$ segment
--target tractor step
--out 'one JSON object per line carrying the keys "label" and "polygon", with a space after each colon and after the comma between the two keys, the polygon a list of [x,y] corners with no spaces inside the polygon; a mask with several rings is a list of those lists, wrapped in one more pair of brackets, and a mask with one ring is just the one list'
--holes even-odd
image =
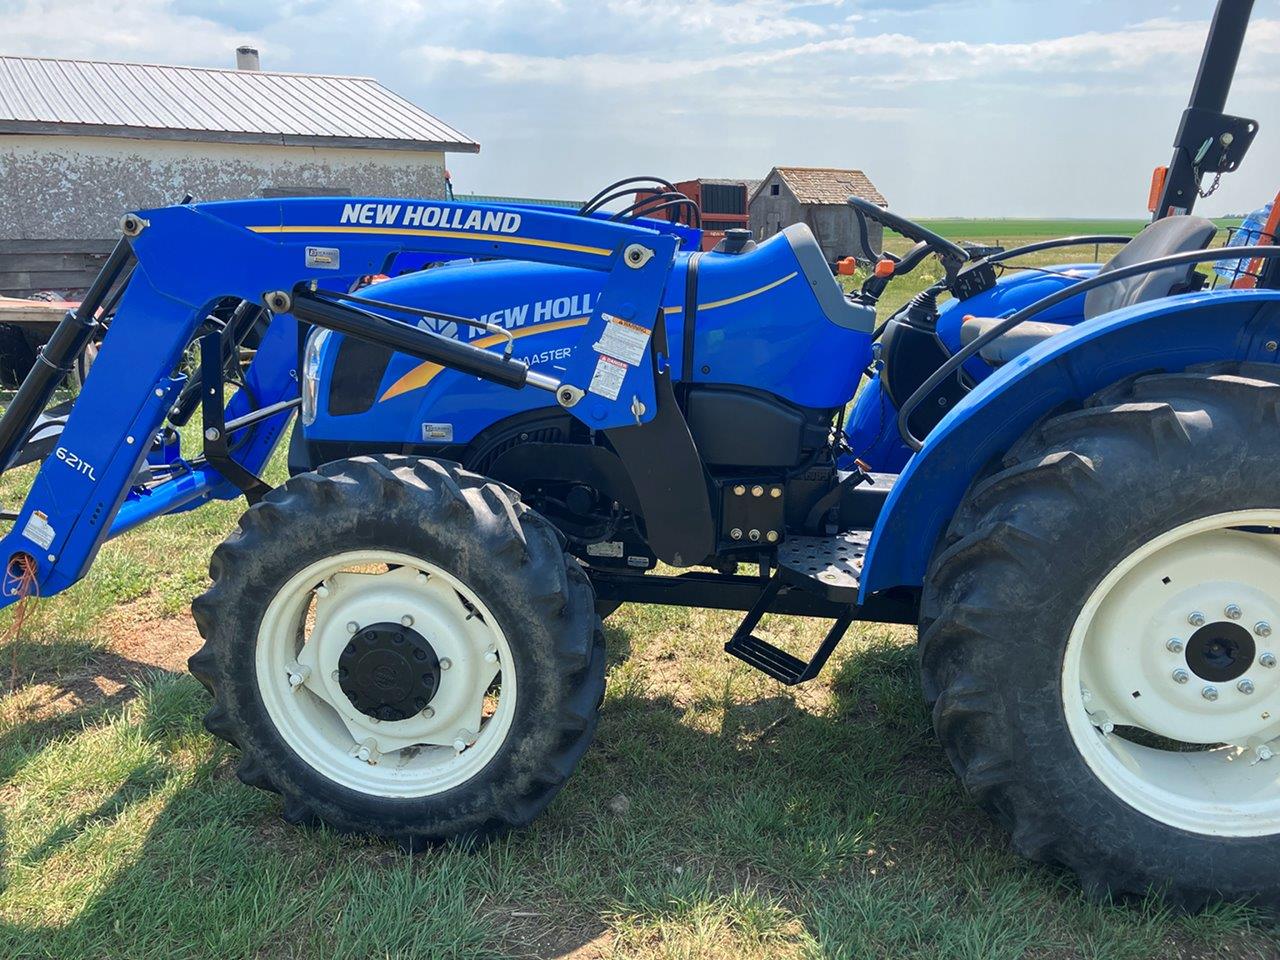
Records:
{"label": "tractor step", "polygon": [[734,637],[724,646],[727,652],[784,684],[791,685],[801,682],[808,668],[808,663],[780,649],[755,635],[735,633]]}
{"label": "tractor step", "polygon": [[853,530],[830,536],[789,537],[779,547],[777,558],[779,574],[790,584],[810,590],[836,602],[857,603],[860,578],[871,531]]}
{"label": "tractor step", "polygon": [[[794,685],[812,679],[822,668],[854,618],[862,565],[870,535],[868,531],[848,531],[835,536],[789,538],[778,551],[778,569],[725,647],[725,651],[786,685]],[[847,604],[810,660],[806,662],[757,636],[753,632],[784,588],[810,590],[834,601]]]}

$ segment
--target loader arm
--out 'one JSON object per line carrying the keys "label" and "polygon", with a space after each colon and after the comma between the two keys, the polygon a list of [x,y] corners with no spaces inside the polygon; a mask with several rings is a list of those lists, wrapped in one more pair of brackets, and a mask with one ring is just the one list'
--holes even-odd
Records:
{"label": "loader arm", "polygon": [[[19,599],[19,570],[34,568],[37,592],[47,597],[82,578],[104,540],[157,516],[249,491],[283,433],[299,397],[299,319],[346,330],[517,388],[527,383],[554,391],[562,405],[593,429],[609,430],[649,423],[657,412],[655,353],[649,340],[679,240],[668,234],[628,224],[530,209],[397,199],[307,199],[196,204],[141,211],[122,220],[125,237],[79,311],[69,315],[0,423],[0,463],[9,464],[61,377],[57,371],[84,349],[98,308],[109,295],[119,298],[93,369],[72,409],[53,454],[42,463],[13,526],[0,545],[7,567],[0,608]],[[559,380],[530,374],[522,364],[419,329],[403,319],[382,316],[341,299],[356,277],[380,272],[396,255],[409,252],[536,261],[605,272],[608,277],[578,346]],[[206,455],[189,461],[167,456],[161,481],[148,480],[153,441],[188,379],[179,369],[185,351],[202,330],[211,307],[230,298],[266,305],[273,315],[241,388],[222,408],[222,390],[203,383]],[[218,376],[219,365],[205,363],[204,372]],[[231,433],[242,441],[229,448]]]}

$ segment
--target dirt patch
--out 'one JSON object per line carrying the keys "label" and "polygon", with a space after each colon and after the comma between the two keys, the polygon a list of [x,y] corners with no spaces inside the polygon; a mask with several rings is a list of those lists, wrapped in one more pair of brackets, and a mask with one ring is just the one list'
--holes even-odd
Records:
{"label": "dirt patch", "polygon": [[567,915],[564,909],[546,909],[534,910],[514,906],[493,912],[490,917],[504,930],[500,947],[503,952],[513,957],[543,960],[598,960],[612,953],[616,935],[597,919],[585,919],[579,924],[566,924]]}
{"label": "dirt patch", "polygon": [[187,658],[200,646],[200,638],[191,617],[148,617],[136,602],[113,611],[102,626],[108,642],[80,647],[72,642],[51,641],[58,648],[57,668],[45,664],[48,641],[15,641],[40,648],[29,651],[22,658],[41,664],[16,685],[0,716],[6,724],[41,722],[74,715],[84,716],[103,708],[118,705],[132,699],[140,682],[155,670],[177,673],[185,672]]}
{"label": "dirt patch", "polygon": [[157,617],[148,613],[141,602],[118,607],[109,614],[103,626],[111,651],[134,663],[175,672],[185,672],[187,659],[200,647],[202,641],[194,622],[189,615],[169,617]]}

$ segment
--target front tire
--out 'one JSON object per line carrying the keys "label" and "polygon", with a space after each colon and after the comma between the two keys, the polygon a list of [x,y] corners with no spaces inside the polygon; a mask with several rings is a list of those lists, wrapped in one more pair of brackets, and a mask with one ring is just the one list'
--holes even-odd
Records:
{"label": "front tire", "polygon": [[1269,635],[1280,619],[1280,496],[1274,474],[1280,459],[1280,369],[1264,364],[1220,364],[1132,379],[1096,395],[1081,410],[1050,418],[1024,437],[997,468],[971,487],[932,563],[922,603],[921,665],[937,734],[969,793],[1009,831],[1021,855],[1070,867],[1093,896],[1160,894],[1188,910],[1222,899],[1280,905],[1280,677]]}
{"label": "front tire", "polygon": [[236,532],[215,551],[211,563],[212,587],[192,605],[205,645],[188,663],[216,701],[204,720],[210,731],[240,748],[239,779],[280,794],[290,822],[322,822],[338,830],[391,837],[411,847],[460,836],[479,839],[531,821],[561,788],[594,736],[604,684],[604,649],[590,584],[547,521],[526,508],[511,489],[447,463],[394,455],[341,460],[293,478],[245,513]]}

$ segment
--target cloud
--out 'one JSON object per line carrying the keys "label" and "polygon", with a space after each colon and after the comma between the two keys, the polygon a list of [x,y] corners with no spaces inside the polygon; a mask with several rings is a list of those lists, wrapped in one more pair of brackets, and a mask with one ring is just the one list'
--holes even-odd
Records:
{"label": "cloud", "polygon": [[[1080,93],[1112,82],[1109,73],[1140,74],[1154,64],[1165,64],[1195,57],[1201,49],[1202,37],[1182,22],[1155,19],[1121,31],[1093,32],[1043,40],[1010,42],[926,41],[901,33],[840,36],[769,49],[728,52],[694,59],[643,54],[593,53],[562,55],[525,54],[429,44],[417,49],[426,64],[436,69],[464,67],[487,81],[511,84],[582,84],[607,89],[686,81],[726,71],[797,70],[813,75],[839,68],[842,81],[884,88],[972,79],[997,79],[1012,74],[1078,74],[1071,89]],[[1242,75],[1261,69],[1269,58],[1280,51],[1280,21],[1261,21],[1254,24]],[[857,72],[844,72],[848,64],[857,64]]]}
{"label": "cloud", "polygon": [[[1078,214],[1130,209],[1154,162],[1163,162],[1202,47],[1209,4],[1171,8],[1154,0],[1065,4],[1057,0],[549,0],[12,0],[0,0],[0,52],[231,66],[233,47],[246,41],[260,47],[266,69],[368,74],[482,141],[480,157],[450,159],[463,189],[535,195],[586,195],[597,181],[643,168],[672,176],[759,175],[777,162],[865,166],[901,208],[938,214],[966,212],[1052,214],[1066,204]],[[1280,0],[1258,0],[1231,108],[1268,121],[1280,83],[1273,66],[1280,51]],[[1243,173],[1225,184],[1221,196],[1270,189],[1279,157],[1268,124]]]}
{"label": "cloud", "polygon": [[0,53],[144,61],[198,63],[216,62],[230,67],[235,46],[254,39],[253,34],[229,28],[206,17],[177,9],[167,0],[95,0],[91,4],[61,0],[23,0],[10,10],[0,4]]}

